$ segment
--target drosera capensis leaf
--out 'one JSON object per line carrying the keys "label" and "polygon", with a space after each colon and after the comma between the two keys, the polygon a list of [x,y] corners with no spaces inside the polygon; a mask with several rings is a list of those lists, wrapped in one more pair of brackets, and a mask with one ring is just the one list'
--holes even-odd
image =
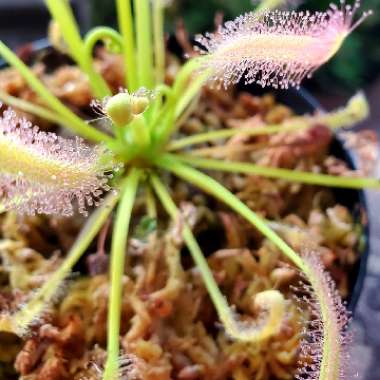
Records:
{"label": "drosera capensis leaf", "polygon": [[119,360],[118,362],[120,347],[119,341],[120,329],[120,324],[122,301],[122,280],[124,272],[127,240],[132,211],[141,175],[141,171],[137,169],[134,169],[128,174],[121,190],[121,200],[117,210],[113,233],[111,249],[111,264],[110,268],[111,277],[110,282],[111,286],[110,291],[109,301],[107,349],[107,359],[103,376],[103,380],[113,380],[119,372]]}
{"label": "drosera capensis leaf", "polygon": [[0,119],[0,156],[2,164],[0,170],[0,198],[7,209],[14,209],[21,213],[32,214],[38,213],[68,215],[73,215],[73,201],[77,202],[80,212],[86,214],[86,208],[100,202],[101,195],[110,189],[106,172],[112,172],[113,166],[111,156],[107,160],[104,156],[112,154],[100,146],[90,147],[78,138],[74,139],[65,139],[54,134],[41,131],[26,120],[18,118],[13,110],[7,109]]}
{"label": "drosera capensis leaf", "polygon": [[321,261],[320,254],[316,251],[304,248],[302,254],[302,258],[308,265],[308,272],[304,274],[306,281],[311,285],[302,285],[300,290],[306,292],[307,296],[302,298],[304,302],[306,301],[312,315],[311,321],[306,322],[305,331],[305,336],[301,344],[301,364],[296,378],[300,380],[306,378],[312,380],[345,380],[351,370],[348,346],[351,340],[351,336],[348,330],[348,325],[350,318],[345,306],[336,288],[334,281],[325,269]]}
{"label": "drosera capensis leaf", "polygon": [[243,77],[246,83],[257,83],[263,87],[270,85],[276,88],[286,89],[291,86],[298,87],[304,78],[311,75],[317,68],[329,60],[339,49],[346,38],[371,12],[364,12],[358,21],[354,22],[354,16],[359,7],[359,1],[352,6],[342,1],[340,9],[333,3],[326,12],[319,12],[314,14],[297,12],[281,11],[268,12],[263,14],[253,12],[240,16],[233,21],[229,21],[215,33],[198,36],[197,40],[204,48],[201,52],[206,56],[205,67],[213,70],[211,81],[226,88],[230,85],[238,83]]}
{"label": "drosera capensis leaf", "polygon": [[40,289],[36,290],[31,299],[18,311],[13,315],[7,316],[0,320],[0,331],[5,331],[12,332],[20,336],[27,334],[31,326],[35,323],[40,322],[41,317],[46,309],[51,306],[65,281],[70,274],[72,269],[91,243],[109,216],[118,201],[119,194],[115,193],[111,193],[105,199],[101,206],[91,214],[80,233],[61,265],[51,276]]}

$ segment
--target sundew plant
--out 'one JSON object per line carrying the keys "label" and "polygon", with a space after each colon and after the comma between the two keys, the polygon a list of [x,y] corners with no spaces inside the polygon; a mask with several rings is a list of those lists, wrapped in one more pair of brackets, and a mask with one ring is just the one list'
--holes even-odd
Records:
{"label": "sundew plant", "polygon": [[[270,222],[260,217],[221,184],[201,170],[252,174],[302,183],[355,189],[380,187],[379,180],[371,178],[335,176],[260,166],[249,163],[203,158],[190,154],[192,147],[204,142],[223,139],[242,132],[238,129],[225,129],[197,134],[182,138],[178,138],[179,121],[205,85],[219,86],[220,90],[241,81],[279,88],[298,87],[303,78],[310,75],[337,52],[347,36],[367,17],[368,13],[355,17],[360,4],[332,6],[326,11],[314,14],[282,11],[252,12],[226,23],[215,32],[197,37],[199,54],[184,63],[171,86],[164,83],[166,59],[166,51],[163,26],[165,0],[116,0],[119,31],[106,27],[95,27],[82,38],[67,0],[45,0],[69,55],[87,76],[99,108],[112,125],[112,129],[106,132],[96,128],[76,115],[51,93],[23,62],[0,41],[0,55],[21,74],[29,85],[46,103],[46,108],[9,96],[2,100],[8,104],[59,124],[78,136],[74,140],[43,132],[23,119],[19,119],[11,109],[6,110],[0,120],[0,194],[3,209],[29,214],[38,213],[72,215],[76,209],[85,214],[94,206],[83,229],[60,267],[17,313],[0,317],[0,329],[23,335],[54,300],[60,287],[110,216],[115,213],[111,249],[107,358],[103,375],[104,380],[119,379],[119,342],[122,288],[128,232],[137,192],[146,193],[148,215],[154,219],[157,215],[156,200],[174,221],[180,217],[180,212],[172,197],[166,178],[168,173],[198,188],[228,206],[251,224],[275,245],[303,274],[316,320],[309,326],[303,352],[313,358],[300,369],[299,379],[337,380],[345,378],[347,315],[332,282],[315,254],[295,252],[270,226]],[[277,291],[264,291],[254,301],[268,310],[266,323],[260,327],[242,322],[222,294],[190,227],[184,222],[182,230],[183,238],[200,273],[226,334],[232,339],[248,342],[258,342],[278,332],[284,315],[283,296]],[[284,124],[243,130],[246,135],[272,134],[281,131],[291,132],[306,129],[318,122],[334,130],[353,125],[368,114],[365,98],[360,94],[353,98],[346,107],[335,112],[291,119]],[[93,49],[99,41],[123,56],[125,65],[125,89],[114,95],[93,65]]]}

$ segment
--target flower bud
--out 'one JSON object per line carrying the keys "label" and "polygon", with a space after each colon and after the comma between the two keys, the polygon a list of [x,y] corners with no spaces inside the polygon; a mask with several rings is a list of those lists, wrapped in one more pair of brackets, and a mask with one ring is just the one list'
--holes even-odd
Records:
{"label": "flower bud", "polygon": [[138,115],[144,112],[147,108],[150,102],[151,101],[147,98],[149,97],[141,96],[133,96],[132,99],[132,112],[134,115]]}
{"label": "flower bud", "polygon": [[119,127],[123,127],[131,122],[133,118],[132,103],[132,98],[130,94],[123,92],[121,92],[108,99],[105,105],[104,110],[105,112],[110,118],[115,125]]}

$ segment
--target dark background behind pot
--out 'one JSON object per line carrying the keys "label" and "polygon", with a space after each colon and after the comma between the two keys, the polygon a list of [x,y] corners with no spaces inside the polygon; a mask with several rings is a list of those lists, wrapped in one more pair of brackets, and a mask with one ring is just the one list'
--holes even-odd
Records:
{"label": "dark background behind pot", "polygon": [[[380,0],[363,0],[365,8],[372,8],[376,13],[348,39],[339,54],[324,68],[318,71],[312,82],[306,80],[305,84],[319,100],[325,108],[329,109],[343,104],[353,90],[364,86],[369,97],[372,108],[372,115],[369,121],[361,126],[377,129],[380,124]],[[359,303],[355,313],[354,327],[357,331],[352,358],[357,362],[358,372],[363,374],[363,380],[380,380],[380,308],[380,194],[372,192],[367,194],[371,224],[371,243],[372,251],[369,259],[367,276]],[[0,0],[0,38],[14,48],[28,42],[45,36],[49,17],[42,0]],[[231,18],[244,11],[252,9],[250,0],[204,0],[200,2],[196,0],[179,0],[171,12],[172,20],[179,15],[184,17],[189,30],[199,32],[212,28],[213,13],[218,9],[224,9],[227,18]],[[92,21],[96,24],[104,22],[112,24],[114,19],[113,0],[72,0],[77,18],[81,21],[83,31],[87,29]],[[307,0],[304,7],[314,9],[324,9],[331,0]],[[97,12],[91,12],[92,3],[96,5],[93,9]]]}
{"label": "dark background behind pot", "polygon": [[[16,47],[29,42],[46,37],[46,32],[49,21],[49,14],[43,0],[0,0],[0,39],[9,46]],[[91,16],[90,8],[91,4],[91,0],[70,0],[77,18],[84,29],[89,27]],[[110,0],[109,3],[114,1]]]}
{"label": "dark background behind pot", "polygon": [[[309,86],[323,92],[327,90],[336,94],[344,94],[372,82],[379,75],[380,69],[380,0],[362,0],[361,12],[365,10],[372,9],[375,13],[363,23],[347,40],[337,56],[317,72],[313,80],[309,82]],[[219,11],[223,12],[225,20],[232,19],[243,13],[254,9],[253,2],[258,4],[259,0],[206,0],[202,1],[190,0],[173,0],[171,6],[167,9],[168,17],[167,30],[172,34],[175,21],[179,17],[183,18],[186,27],[191,35],[209,30],[213,30],[214,26],[213,22],[215,13]],[[105,23],[112,24],[115,19],[115,11],[111,0],[90,0],[94,4],[91,19],[92,23],[96,25]],[[300,4],[299,9],[320,10],[327,9],[332,0],[287,0],[291,4]],[[354,0],[346,0],[349,2]]]}

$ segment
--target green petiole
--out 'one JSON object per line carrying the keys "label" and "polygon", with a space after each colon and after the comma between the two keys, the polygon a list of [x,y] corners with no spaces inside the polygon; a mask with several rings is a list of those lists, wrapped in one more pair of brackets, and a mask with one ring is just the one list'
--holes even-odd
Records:
{"label": "green petiole", "polygon": [[0,54],[11,66],[15,67],[32,89],[46,102],[49,107],[62,117],[66,119],[65,126],[70,126],[70,129],[77,134],[85,138],[98,142],[110,141],[112,138],[90,126],[63,104],[60,100],[55,97],[23,62],[2,42],[0,40]]}
{"label": "green petiole", "polygon": [[164,27],[164,9],[163,0],[154,0],[152,5],[153,7],[153,25],[154,47],[155,65],[156,73],[155,71],[156,80],[156,84],[160,84],[164,82],[165,70],[165,50]]}
{"label": "green petiole", "polygon": [[10,95],[0,90],[0,101],[1,101],[10,106],[18,109],[25,112],[29,113],[38,117],[57,124],[63,125],[70,129],[70,125],[66,123],[66,120],[59,115],[52,111],[47,108],[39,106],[35,104],[16,97]]}
{"label": "green petiole", "polygon": [[92,63],[92,58],[90,61],[87,55],[83,55],[83,51],[85,50],[85,45],[81,38],[80,33],[71,8],[67,0],[45,0],[52,17],[58,24],[64,40],[68,47],[70,52],[70,54],[80,67],[87,75],[92,88],[96,97],[100,99],[111,94],[111,92],[107,84],[101,75],[97,72],[95,70]]}
{"label": "green petiole", "polygon": [[139,87],[144,87],[148,89],[153,89],[154,85],[154,74],[152,37],[151,24],[150,0],[134,0],[134,7],[136,24],[137,46],[137,61],[138,65],[137,67],[138,73]]}
{"label": "green petiole", "polygon": [[106,198],[101,206],[96,210],[92,214],[87,221],[74,244],[68,253],[64,261],[59,268],[42,287],[38,290],[30,301],[18,312],[12,317],[12,323],[16,332],[21,334],[36,320],[37,320],[48,304],[52,302],[64,281],[70,273],[72,269],[86,250],[93,240],[109,216],[118,200],[118,195],[110,194]]}
{"label": "green petiole", "polygon": [[118,208],[113,232],[111,250],[111,264],[110,268],[111,284],[109,303],[108,325],[107,356],[103,380],[114,380],[117,376],[119,370],[118,365],[119,352],[120,348],[119,342],[122,296],[123,277],[125,266],[126,245],[131,215],[141,173],[139,169],[132,169],[125,181],[122,190],[122,196],[120,204]]}
{"label": "green petiole", "polygon": [[242,128],[224,129],[207,132],[193,135],[176,140],[169,143],[168,148],[170,150],[178,150],[189,146],[222,139],[232,137],[239,134],[240,135],[252,136],[263,135],[268,135],[283,132],[291,132],[309,127],[310,125],[303,123],[297,123],[299,124],[283,125],[269,125],[262,127]]}
{"label": "green petiole", "polygon": [[205,70],[207,71],[200,73],[193,79],[189,85],[179,97],[176,107],[175,114],[176,120],[180,118],[183,113],[192,101],[199,93],[202,87],[203,87],[210,75],[209,71]]}
{"label": "green petiole", "polygon": [[[153,137],[158,137],[157,128],[162,128],[163,121],[168,112],[174,108],[171,106],[173,93],[171,88],[165,85],[158,85],[158,93],[157,98],[154,102],[153,106],[154,110],[152,112],[152,117],[149,123],[149,129],[152,133]],[[166,103],[162,104],[163,96],[167,97],[166,98]]]}
{"label": "green petiole", "polygon": [[[181,69],[177,75],[173,86],[171,95],[162,109],[160,115],[166,116],[168,114],[171,116],[165,120],[167,121],[159,125],[154,125],[152,129],[155,133],[155,137],[158,144],[162,144],[167,141],[170,136],[175,132],[178,127],[175,123],[176,118],[178,118],[189,103],[197,93],[204,83],[204,74],[200,75],[189,87],[189,84],[191,77],[200,66],[203,58],[195,58],[188,61]],[[189,92],[182,101],[184,91],[186,94],[188,89]]]}
{"label": "green petiole", "polygon": [[60,30],[67,45],[70,50],[70,54],[75,61],[79,62],[82,60],[83,44],[78,27],[76,22],[71,8],[69,5],[69,1],[65,0],[45,0],[47,6],[51,14],[52,18],[56,21],[59,26]]}
{"label": "green petiole", "polygon": [[148,122],[150,131],[153,131],[155,127],[163,118],[165,114],[166,107],[162,105],[165,97],[166,99],[167,103],[172,95],[172,88],[167,85],[162,83],[156,86],[155,91],[155,98],[152,103],[150,107],[152,108],[150,111],[150,118]]}
{"label": "green petiole", "polygon": [[117,0],[116,2],[119,28],[123,39],[123,44],[124,46],[123,53],[125,65],[124,70],[126,79],[125,83],[131,93],[138,89],[138,84],[137,69],[135,45],[134,28],[132,13],[131,0]]}
{"label": "green petiole", "polygon": [[[146,211],[148,216],[153,219],[157,219],[157,207],[153,192],[151,186],[146,186],[145,191],[145,195]],[[0,213],[1,211],[1,204],[0,206]]]}
{"label": "green petiole", "polygon": [[286,169],[269,167],[242,162],[238,162],[200,158],[189,155],[173,155],[171,157],[189,165],[209,170],[216,170],[235,173],[242,173],[256,175],[273,178],[280,179],[287,181],[315,185],[343,188],[361,189],[368,188],[380,189],[380,181],[374,178],[354,177],[346,177],[323,174]]}

